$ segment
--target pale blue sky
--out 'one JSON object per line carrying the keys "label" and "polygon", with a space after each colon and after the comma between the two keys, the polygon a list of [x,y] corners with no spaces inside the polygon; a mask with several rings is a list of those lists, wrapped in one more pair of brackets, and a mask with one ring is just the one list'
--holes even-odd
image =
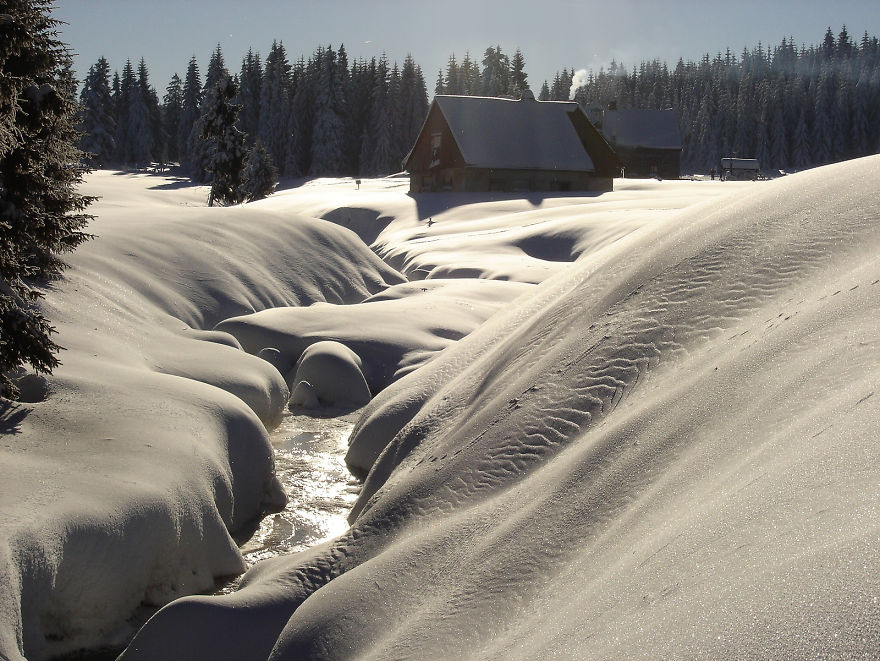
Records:
{"label": "pale blue sky", "polygon": [[679,56],[691,61],[729,47],[738,54],[746,46],[778,43],[783,36],[793,35],[797,43],[818,43],[829,25],[836,34],[844,23],[856,40],[866,30],[873,35],[880,34],[880,0],[651,0],[581,0],[540,0],[535,2],[459,0],[430,1],[374,0],[250,0],[59,0],[54,16],[67,22],[61,36],[77,52],[76,67],[80,77],[103,54],[115,70],[121,70],[126,58],[146,60],[160,97],[174,71],[183,77],[189,57],[197,56],[203,75],[211,52],[220,42],[229,68],[236,72],[249,46],[266,56],[273,39],[283,40],[291,60],[302,54],[307,57],[319,44],[345,45],[351,59],[387,53],[389,60],[401,62],[409,52],[423,69],[431,94],[438,73],[453,51],[460,61],[466,50],[479,60],[487,46],[498,43],[508,55],[520,47],[525,57],[530,84],[536,91],[561,68],[598,69],[615,59],[631,69],[643,60],[657,58],[674,65]]}

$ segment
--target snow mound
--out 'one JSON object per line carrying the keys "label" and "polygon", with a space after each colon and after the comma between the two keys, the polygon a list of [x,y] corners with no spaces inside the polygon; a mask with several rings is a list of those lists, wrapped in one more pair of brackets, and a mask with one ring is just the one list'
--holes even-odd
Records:
{"label": "snow mound", "polygon": [[[353,513],[351,531],[326,546],[255,568],[240,596],[174,603],[143,628],[122,658],[209,659],[224,655],[230,631],[246,630],[254,659],[403,658],[738,658],[874,656],[880,643],[877,602],[878,518],[878,311],[880,307],[880,217],[875,200],[880,156],[814,170],[751,188],[751,192],[665,216],[591,253],[548,279],[419,370],[387,387],[364,411],[374,434],[388,433]],[[250,628],[258,617],[268,624],[258,631]]]}
{"label": "snow mound", "polygon": [[[322,404],[338,408],[358,408],[371,400],[371,394],[361,370],[361,360],[353,351],[343,344],[332,341],[321,341],[310,345],[305,349],[296,364],[294,377],[292,381],[297,397],[293,399],[296,404],[311,404],[311,397],[303,393],[302,384],[307,384],[316,399]],[[301,402],[300,397],[306,398]]]}
{"label": "snow mound", "polygon": [[[322,303],[304,307],[280,307],[223,320],[216,328],[235,337],[247,352],[258,353],[266,347],[276,348],[280,352],[279,365],[295,365],[309,345],[322,341],[331,341],[344,344],[360,357],[362,372],[370,392],[378,392],[395,380],[425,364],[441,351],[469,333],[516,298],[531,289],[529,284],[478,280],[438,281],[426,286],[405,283],[391,287],[359,304],[337,305]],[[291,389],[296,386],[291,372],[288,378]]]}
{"label": "snow mound", "polygon": [[377,259],[352,232],[322,221],[253,206],[206,210],[204,187],[187,187],[165,177],[103,172],[90,175],[83,192],[102,195],[89,230],[98,236],[67,257],[71,267],[47,289],[43,307],[57,329],[63,364],[52,377],[21,376],[28,402],[0,404],[0,658],[38,660],[79,648],[124,641],[133,633],[127,620],[142,603],[158,606],[179,596],[211,589],[217,576],[241,573],[245,566],[232,536],[264,511],[281,508],[286,500],[274,475],[274,460],[266,429],[278,423],[288,399],[288,388],[275,366],[243,351],[235,338],[210,327],[227,316],[280,305],[359,301],[404,279]]}

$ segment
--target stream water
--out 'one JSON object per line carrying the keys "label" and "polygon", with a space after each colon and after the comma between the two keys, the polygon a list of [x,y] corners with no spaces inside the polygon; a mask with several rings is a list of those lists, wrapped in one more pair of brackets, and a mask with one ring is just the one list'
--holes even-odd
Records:
{"label": "stream water", "polygon": [[[302,550],[343,533],[348,527],[346,517],[357,496],[360,485],[345,466],[344,457],[348,447],[348,438],[359,412],[342,413],[328,410],[326,417],[303,415],[287,411],[280,426],[270,434],[275,451],[276,473],[288,497],[288,503],[283,511],[266,516],[253,534],[240,548],[249,567],[260,560],[277,555]],[[224,588],[224,592],[236,588],[234,583]]]}

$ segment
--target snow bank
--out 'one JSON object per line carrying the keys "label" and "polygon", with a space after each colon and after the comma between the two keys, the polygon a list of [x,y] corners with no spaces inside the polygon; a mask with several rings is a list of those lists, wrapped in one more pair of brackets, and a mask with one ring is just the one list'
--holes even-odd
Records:
{"label": "snow bank", "polygon": [[[877,598],[878,520],[878,309],[880,305],[880,218],[875,201],[880,157],[818,169],[748,189],[752,192],[657,219],[577,260],[419,370],[389,386],[365,411],[386,446],[373,464],[347,534],[326,546],[255,568],[239,595],[178,601],[156,615],[135,638],[123,659],[474,658],[610,658],[872,656],[880,644]],[[229,637],[243,631],[244,649]]]}
{"label": "snow bank", "polygon": [[231,535],[265,510],[283,506],[266,429],[277,423],[288,398],[288,387],[274,366],[242,351],[234,337],[210,328],[225,317],[279,305],[359,301],[404,279],[374,256],[352,232],[323,221],[261,208],[258,204],[240,208],[205,209],[206,190],[162,177],[103,172],[90,176],[85,192],[103,195],[90,231],[99,236],[69,257],[70,269],[46,291],[45,310],[57,329],[63,364],[49,379],[29,376],[28,402],[0,408],[0,658],[35,660],[81,647],[124,641],[132,632],[126,621],[142,603],[160,605],[178,596],[212,588],[216,576],[239,573],[245,567]]}
{"label": "snow bank", "polygon": [[[266,347],[278,350],[278,365],[292,390],[300,379],[294,367],[307,347],[319,341],[333,341],[353,350],[370,391],[375,393],[428,361],[438,353],[472,331],[491,316],[531,288],[529,284],[480,280],[445,280],[422,284],[400,284],[366,299],[363,303],[347,305],[317,304],[306,307],[280,307],[228,319],[217,325],[217,329],[236,338],[248,352],[257,354]],[[346,379],[342,374],[328,374],[328,378]]]}

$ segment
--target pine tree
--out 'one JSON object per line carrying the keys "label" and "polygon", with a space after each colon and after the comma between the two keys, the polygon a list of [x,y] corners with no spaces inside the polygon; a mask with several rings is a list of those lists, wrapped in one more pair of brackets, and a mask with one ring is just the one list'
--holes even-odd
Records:
{"label": "pine tree", "polygon": [[163,130],[166,140],[167,158],[172,162],[179,162],[181,153],[179,142],[180,127],[183,115],[184,99],[183,86],[180,78],[176,72],[172,77],[163,99],[163,111],[164,123]]}
{"label": "pine tree", "polygon": [[352,175],[357,175],[361,173],[361,166],[360,159],[364,138],[365,128],[369,119],[370,112],[371,94],[376,73],[376,62],[374,57],[369,63],[362,59],[352,63],[348,92],[346,99],[345,127],[344,129],[345,137],[344,141],[346,172]]}
{"label": "pine tree", "polygon": [[192,137],[194,133],[193,128],[200,114],[199,110],[203,96],[200,72],[196,58],[192,56],[188,64],[187,71],[184,81],[183,94],[183,106],[178,131],[178,143],[180,162],[184,170],[190,174],[193,170],[193,146]]}
{"label": "pine tree", "polygon": [[546,101],[550,100],[551,96],[550,89],[546,80],[545,80],[542,85],[541,89],[539,93],[538,100],[542,101]]}
{"label": "pine tree", "polygon": [[132,151],[131,112],[136,90],[136,82],[133,65],[127,60],[120,79],[117,93],[114,96],[114,103],[116,110],[116,160],[122,163],[133,163]]}
{"label": "pine tree", "polygon": [[527,76],[525,72],[525,61],[520,49],[517,48],[511,60],[508,94],[518,98],[528,87]]}
{"label": "pine tree", "polygon": [[400,76],[400,82],[398,92],[398,121],[396,133],[398,137],[398,148],[396,158],[399,162],[403,159],[415,143],[427,115],[428,107],[426,84],[420,68],[416,64],[411,55],[407,55]]}
{"label": "pine tree", "polygon": [[81,116],[79,131],[83,134],[80,147],[87,155],[87,162],[94,167],[100,167],[112,160],[115,150],[115,122],[110,85],[110,65],[104,57],[100,57],[98,61],[90,67],[80,96]]}
{"label": "pine tree", "polygon": [[314,113],[313,100],[317,84],[317,69],[318,65],[312,57],[306,63],[301,56],[294,69],[294,77],[296,81],[295,89],[288,119],[290,135],[283,172],[290,176],[303,176],[309,171],[311,158],[313,121]]}
{"label": "pine tree", "polygon": [[277,169],[283,171],[287,152],[290,129],[288,125],[290,100],[291,70],[283,43],[274,41],[265,62],[260,99],[259,129],[257,135],[270,154]]}
{"label": "pine tree", "polygon": [[[154,160],[162,163],[166,160],[165,153],[165,141],[162,116],[157,94],[149,81],[149,74],[144,58],[139,61],[137,80],[137,105],[142,106],[145,116],[145,129],[141,132],[133,118],[131,129],[137,132],[135,144],[143,143],[143,148],[138,150],[142,153],[134,160],[148,164]],[[132,115],[134,119],[135,113],[133,109]],[[138,116],[137,122],[141,121]]]}
{"label": "pine tree", "polygon": [[343,163],[343,123],[340,111],[342,104],[342,93],[335,52],[329,45],[327,49],[319,49],[315,57],[318,67],[318,74],[314,100],[314,122],[312,132],[312,151],[309,172],[312,176],[330,176],[340,173]]}
{"label": "pine tree", "polygon": [[52,326],[34,304],[42,296],[37,281],[57,274],[65,267],[58,254],[71,250],[89,237],[82,231],[90,217],[83,212],[93,199],[76,193],[84,171],[77,165],[82,155],[76,146],[80,136],[75,129],[77,106],[69,50],[56,38],[58,22],[51,18],[52,0],[6,0],[0,20],[0,228],[0,359],[0,397],[15,398],[19,393],[9,374],[26,363],[39,372],[49,372],[58,365],[58,346],[51,340]]}
{"label": "pine tree", "polygon": [[481,93],[486,96],[495,97],[507,95],[510,85],[509,77],[510,71],[510,62],[508,57],[503,53],[499,44],[495,47],[488,47],[484,53],[482,75],[482,88]]}
{"label": "pine tree", "polygon": [[253,144],[260,132],[259,128],[261,109],[261,98],[263,82],[263,73],[260,55],[250,48],[242,63],[239,78],[240,97],[239,102],[242,107],[239,117],[240,128],[246,136],[249,144]]}
{"label": "pine tree", "polygon": [[207,170],[211,180],[209,207],[215,204],[228,205],[238,204],[244,200],[242,175],[246,153],[243,135],[236,125],[240,108],[234,101],[238,94],[238,88],[232,79],[226,74],[214,87],[207,89],[202,106],[202,113],[197,123],[201,140],[211,145],[211,158]]}
{"label": "pine tree", "polygon": [[[213,162],[216,145],[215,137],[203,138],[197,122],[190,137],[190,153],[189,174],[194,181],[206,183],[211,180],[210,171]],[[219,84],[229,77],[229,73],[226,68],[221,47],[218,43],[210,59],[202,92],[202,102],[199,108],[199,119],[203,117],[207,111],[205,103],[209,91],[215,90]]]}
{"label": "pine tree", "polygon": [[243,199],[248,202],[255,201],[266,197],[274,192],[278,179],[278,174],[270,154],[258,139],[246,157],[242,177],[242,184],[241,191]]}
{"label": "pine tree", "polygon": [[389,76],[387,59],[383,55],[377,63],[371,98],[369,119],[365,129],[360,160],[361,173],[368,176],[388,174],[391,170],[391,164],[393,160],[393,140],[388,119],[391,103],[389,92]]}
{"label": "pine tree", "polygon": [[438,75],[437,79],[435,83],[434,94],[437,95],[443,95],[447,94],[446,87],[442,70],[438,71]]}
{"label": "pine tree", "polygon": [[460,95],[464,94],[464,81],[454,53],[449,56],[447,66],[444,86],[446,91],[445,93],[449,95]]}

